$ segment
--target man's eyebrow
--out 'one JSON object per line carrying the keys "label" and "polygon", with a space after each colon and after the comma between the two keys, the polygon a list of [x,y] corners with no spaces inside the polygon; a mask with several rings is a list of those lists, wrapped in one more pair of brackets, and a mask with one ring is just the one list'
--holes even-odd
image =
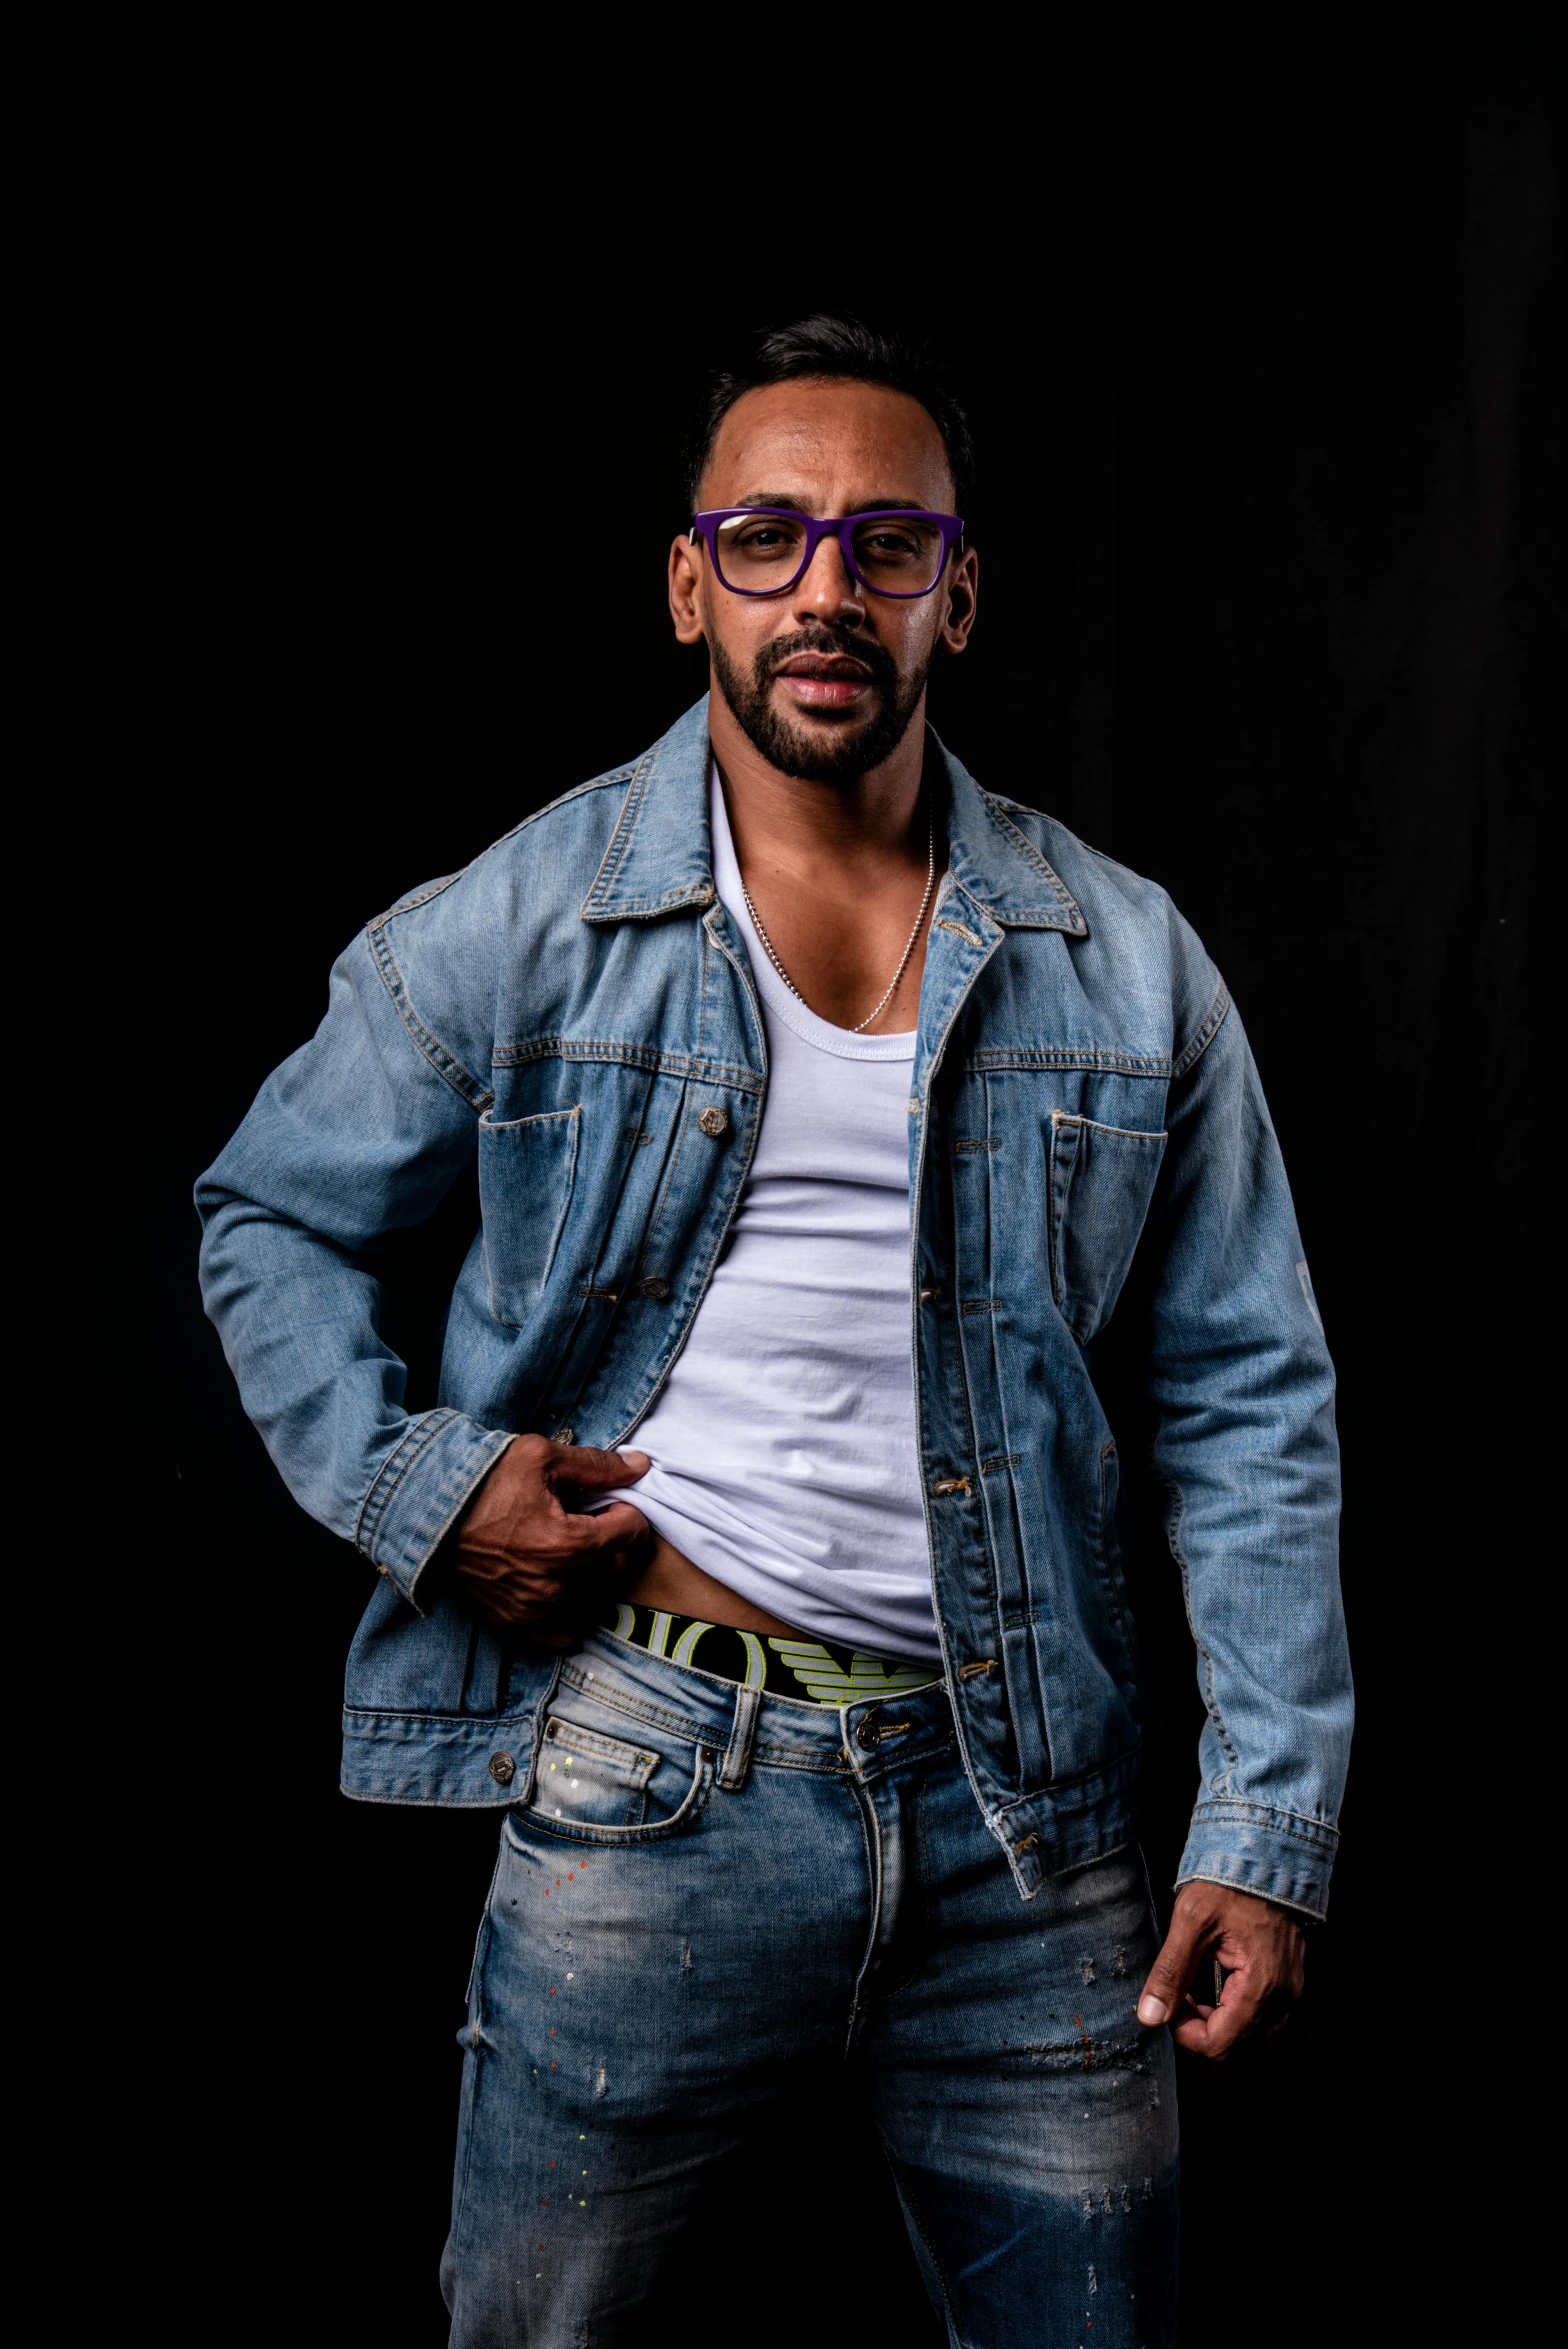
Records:
{"label": "man's eyebrow", "polygon": [[[797,513],[815,518],[801,500],[788,494],[770,493],[757,493],[733,501],[734,509],[747,508],[772,509]],[[887,511],[927,512],[918,499],[895,496],[878,496],[855,503],[846,509],[846,516]]]}

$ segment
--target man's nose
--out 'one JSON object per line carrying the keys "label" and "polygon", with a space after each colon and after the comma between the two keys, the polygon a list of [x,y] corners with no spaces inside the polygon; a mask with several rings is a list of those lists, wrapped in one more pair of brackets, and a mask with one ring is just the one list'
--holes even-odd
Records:
{"label": "man's nose", "polygon": [[842,548],[836,537],[826,534],[819,542],[812,560],[791,591],[793,613],[797,618],[853,625],[865,621],[866,611],[861,590],[847,564]]}

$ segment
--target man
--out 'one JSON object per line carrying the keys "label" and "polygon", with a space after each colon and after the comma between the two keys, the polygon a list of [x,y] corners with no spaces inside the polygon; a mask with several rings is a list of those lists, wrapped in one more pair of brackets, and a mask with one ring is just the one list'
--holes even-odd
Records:
{"label": "man", "polygon": [[[909,354],[850,323],[816,319],[774,337],[714,394],[668,579],[676,635],[709,648],[711,695],[638,761],[567,794],[464,871],[402,900],[343,955],[319,1034],[277,1072],[201,1189],[206,1295],[251,1412],[297,1496],[382,1573],[349,1662],[344,1788],[364,1799],[501,1807],[503,1845],[474,1963],[446,2291],[456,2343],[642,2341],[661,2287],[689,2274],[715,2175],[813,2068],[838,2111],[844,2065],[861,2079],[930,2293],[955,2342],[1170,2340],[1177,2146],[1171,2040],[1214,2058],[1282,2018],[1302,1985],[1302,1920],[1324,1912],[1351,1715],[1337,1576],[1332,1375],[1271,1126],[1237,1016],[1199,944],[1160,891],[969,776],[924,723],[929,667],[964,650],[977,612],[963,416]],[[1163,1947],[1134,1841],[1139,1707],[1116,1531],[1119,1454],[1093,1381],[1098,1341],[1125,1289],[1207,1707],[1198,1801]],[[453,1293],[438,1409],[407,1415],[402,1366],[377,1337],[376,1246],[429,1215],[477,1155],[483,1224]],[[610,609],[642,559],[596,508],[586,587]],[[1224,1974],[1217,2005],[1190,1988],[1211,1957]]]}

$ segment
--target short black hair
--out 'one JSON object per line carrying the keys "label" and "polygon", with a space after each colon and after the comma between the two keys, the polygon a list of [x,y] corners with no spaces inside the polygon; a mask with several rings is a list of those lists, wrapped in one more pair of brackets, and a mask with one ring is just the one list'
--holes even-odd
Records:
{"label": "short black hair", "polygon": [[726,413],[746,392],[772,384],[807,378],[866,382],[905,393],[924,406],[941,435],[954,482],[957,512],[967,514],[972,485],[973,451],[968,418],[940,368],[925,349],[899,335],[880,331],[853,317],[815,314],[760,337],[749,361],[713,374],[687,450],[687,484],[690,508],[697,511],[701,480]]}

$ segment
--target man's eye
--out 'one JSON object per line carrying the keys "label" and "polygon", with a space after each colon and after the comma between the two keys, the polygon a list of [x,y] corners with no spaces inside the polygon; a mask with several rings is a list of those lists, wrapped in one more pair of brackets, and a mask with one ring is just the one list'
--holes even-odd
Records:
{"label": "man's eye", "polygon": [[913,558],[921,551],[917,542],[909,533],[883,529],[865,535],[861,542],[865,554],[880,560],[905,560]]}

